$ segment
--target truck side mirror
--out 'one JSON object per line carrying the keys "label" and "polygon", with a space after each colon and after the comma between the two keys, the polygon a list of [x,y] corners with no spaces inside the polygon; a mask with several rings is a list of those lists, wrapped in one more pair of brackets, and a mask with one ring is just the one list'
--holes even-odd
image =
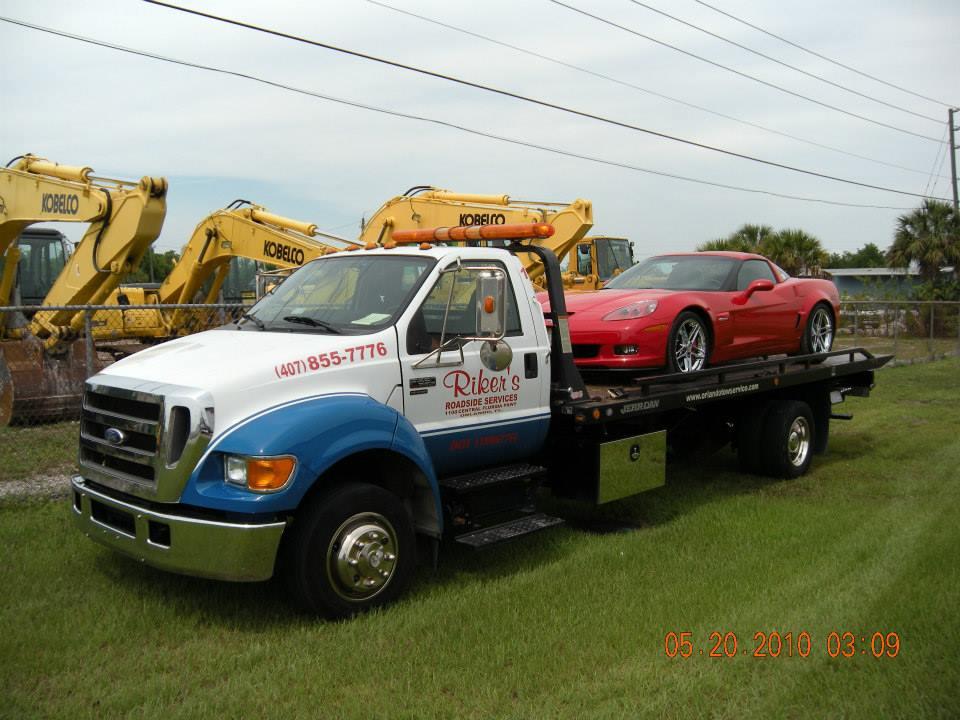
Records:
{"label": "truck side mirror", "polygon": [[499,340],[504,336],[506,323],[506,280],[505,273],[497,268],[478,273],[476,281],[476,315],[477,339]]}

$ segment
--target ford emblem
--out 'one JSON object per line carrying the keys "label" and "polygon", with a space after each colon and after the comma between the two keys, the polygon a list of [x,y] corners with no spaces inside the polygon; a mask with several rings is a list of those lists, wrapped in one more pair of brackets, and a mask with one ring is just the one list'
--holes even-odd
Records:
{"label": "ford emblem", "polygon": [[115,446],[123,445],[126,438],[124,433],[119,429],[111,427],[104,430],[104,439],[109,443]]}

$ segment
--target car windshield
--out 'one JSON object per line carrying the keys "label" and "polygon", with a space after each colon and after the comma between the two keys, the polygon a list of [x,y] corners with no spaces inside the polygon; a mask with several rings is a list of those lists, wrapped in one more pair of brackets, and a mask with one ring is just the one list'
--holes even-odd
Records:
{"label": "car windshield", "polygon": [[306,265],[294,273],[246,314],[256,326],[264,330],[356,334],[366,334],[377,331],[393,323],[407,305],[435,262],[432,258],[422,256],[353,254],[349,256],[321,258]]}
{"label": "car windshield", "polygon": [[700,291],[721,290],[726,287],[732,270],[737,261],[732,258],[710,255],[684,255],[682,256],[662,256],[650,258],[625,271],[608,282],[604,289],[643,289],[696,290]]}

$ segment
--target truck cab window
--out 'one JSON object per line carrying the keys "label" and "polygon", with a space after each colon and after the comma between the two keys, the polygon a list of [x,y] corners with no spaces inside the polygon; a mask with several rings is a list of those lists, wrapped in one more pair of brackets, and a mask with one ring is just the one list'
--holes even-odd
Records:
{"label": "truck cab window", "polygon": [[[467,262],[460,272],[445,273],[441,275],[411,321],[407,335],[407,354],[423,354],[439,347],[444,328],[444,317],[447,314],[445,337],[469,337],[477,335],[476,318],[476,300],[475,291],[479,269],[473,269],[469,265],[490,266],[489,262]],[[522,330],[513,289],[508,283],[506,293],[507,335],[521,335]],[[448,315],[446,311],[447,303],[453,286],[453,294]]]}

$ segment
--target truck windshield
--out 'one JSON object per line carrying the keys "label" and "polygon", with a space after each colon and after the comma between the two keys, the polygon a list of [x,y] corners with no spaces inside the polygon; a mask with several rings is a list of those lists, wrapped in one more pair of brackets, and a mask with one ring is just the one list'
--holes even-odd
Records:
{"label": "truck windshield", "polygon": [[400,255],[357,255],[323,258],[306,265],[293,274],[252,308],[248,314],[262,323],[262,329],[276,331],[365,334],[379,330],[393,323],[407,305],[435,263],[432,258]]}

